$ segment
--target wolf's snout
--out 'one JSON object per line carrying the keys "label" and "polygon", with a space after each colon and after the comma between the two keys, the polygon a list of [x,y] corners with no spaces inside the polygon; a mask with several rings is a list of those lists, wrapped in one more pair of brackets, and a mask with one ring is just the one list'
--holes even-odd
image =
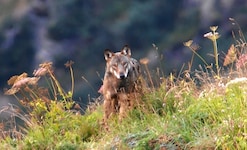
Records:
{"label": "wolf's snout", "polygon": [[124,73],[120,73],[119,78],[120,76],[120,80],[121,79],[127,78],[126,77]]}

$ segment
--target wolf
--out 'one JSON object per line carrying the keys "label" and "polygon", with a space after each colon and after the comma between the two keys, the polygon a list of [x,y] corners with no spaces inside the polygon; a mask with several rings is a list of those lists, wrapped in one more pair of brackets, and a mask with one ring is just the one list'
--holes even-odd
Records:
{"label": "wolf", "polygon": [[103,107],[104,105],[104,119],[107,120],[110,116],[112,114],[119,113],[119,119],[121,120],[125,115],[127,111],[127,110],[132,104],[133,95],[135,95],[137,91],[137,81],[140,75],[141,71],[139,62],[135,59],[131,57],[131,51],[127,44],[126,44],[120,52],[115,52],[115,53],[108,49],[104,50],[104,55],[106,62],[105,74],[104,76],[102,89],[101,90],[104,100]]}

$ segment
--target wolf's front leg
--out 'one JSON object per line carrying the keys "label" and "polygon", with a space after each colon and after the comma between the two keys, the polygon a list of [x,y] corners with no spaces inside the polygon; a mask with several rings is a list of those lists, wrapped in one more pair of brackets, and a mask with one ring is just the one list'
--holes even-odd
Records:
{"label": "wolf's front leg", "polygon": [[106,121],[109,117],[111,113],[111,104],[112,104],[110,100],[106,100],[105,98],[103,106],[104,112],[104,120]]}
{"label": "wolf's front leg", "polygon": [[118,98],[120,107],[119,110],[119,118],[120,122],[127,114],[128,106],[129,105],[128,102],[128,97],[126,93],[120,93]]}
{"label": "wolf's front leg", "polygon": [[109,118],[111,115],[116,113],[117,112],[116,107],[117,109],[117,103],[116,99],[112,98],[113,99],[105,99],[104,102],[103,106],[104,112],[104,120],[110,119]]}

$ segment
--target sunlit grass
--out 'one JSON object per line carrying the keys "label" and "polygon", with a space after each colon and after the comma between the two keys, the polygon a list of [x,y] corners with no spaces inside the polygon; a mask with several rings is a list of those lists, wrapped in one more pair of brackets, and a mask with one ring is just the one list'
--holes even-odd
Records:
{"label": "sunlit grass", "polygon": [[[157,77],[151,76],[147,59],[142,59],[146,74],[143,79],[147,79],[147,85],[143,84],[143,95],[141,95],[141,100],[133,110],[130,110],[128,114],[123,120],[119,121],[117,115],[110,118],[106,130],[106,125],[102,122],[103,118],[103,108],[100,101],[90,104],[87,109],[81,115],[81,108],[73,100],[73,90],[74,80],[73,75],[72,62],[66,63],[66,67],[69,67],[69,73],[71,77],[72,87],[68,92],[64,91],[56,77],[55,72],[52,67],[52,63],[44,63],[35,71],[33,77],[25,73],[12,77],[7,83],[12,87],[4,92],[9,95],[14,95],[23,107],[25,112],[21,111],[17,106],[3,109],[1,112],[5,111],[11,114],[15,118],[19,118],[24,121],[25,125],[19,130],[15,128],[9,130],[8,134],[1,136],[0,144],[0,148],[5,149],[105,149],[201,149],[247,149],[246,139],[247,141],[247,99],[246,95],[247,89],[247,79],[245,73],[246,70],[245,61],[242,57],[246,48],[245,40],[240,40],[236,44],[231,46],[225,60],[224,66],[229,66],[229,72],[221,72],[220,66],[213,68],[209,67],[206,61],[198,70],[192,71],[191,68],[195,56],[198,56],[203,62],[204,58],[197,53],[191,46],[192,43],[185,43],[194,53],[189,64],[189,69],[181,72],[187,74],[183,77],[181,74],[177,77],[172,74],[168,77],[162,76],[157,85],[155,79],[160,78],[160,73]],[[47,82],[47,87],[41,87],[38,82],[43,79]],[[218,55],[218,51],[214,51],[214,56]],[[16,125],[14,118],[12,124]],[[217,64],[217,58],[214,63]]]}

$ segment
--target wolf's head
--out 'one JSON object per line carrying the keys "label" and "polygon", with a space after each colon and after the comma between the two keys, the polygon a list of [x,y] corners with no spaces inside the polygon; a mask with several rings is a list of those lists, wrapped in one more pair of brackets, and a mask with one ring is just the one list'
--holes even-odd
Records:
{"label": "wolf's head", "polygon": [[106,62],[106,72],[108,72],[112,73],[115,77],[119,79],[123,79],[127,78],[130,68],[131,67],[130,64],[131,51],[129,47],[127,45],[119,52],[117,52],[115,53],[108,49],[105,50],[104,54]]}

